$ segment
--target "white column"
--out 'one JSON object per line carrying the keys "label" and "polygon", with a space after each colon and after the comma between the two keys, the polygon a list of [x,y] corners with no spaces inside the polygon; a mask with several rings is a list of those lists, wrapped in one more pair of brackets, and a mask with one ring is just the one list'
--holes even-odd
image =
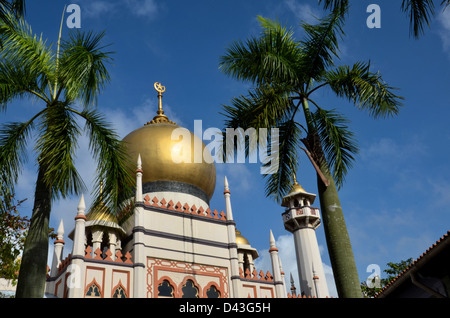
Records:
{"label": "white column", "polygon": [[64,233],[63,220],[61,220],[57,232],[57,238],[55,242],[54,243],[54,252],[50,274],[51,277],[53,277],[57,274],[58,270],[58,267],[61,262],[63,253],[63,249],[65,244],[63,237]]}
{"label": "white column", "polygon": [[143,223],[143,216],[144,210],[143,206],[142,181],[142,177],[143,175],[141,158],[140,153],[137,160],[136,179],[136,190],[135,201],[136,205],[134,211],[134,232],[133,237],[134,241],[133,248],[133,261],[135,265],[133,273],[134,276],[133,281],[133,291],[134,293],[133,298],[147,298],[146,292],[147,288],[146,284],[147,280],[146,275],[146,259],[144,242]]}
{"label": "white column", "polygon": [[138,156],[136,174],[136,186],[135,201],[138,202],[143,202],[142,185],[142,179],[143,173],[142,166],[142,162],[140,154]]}
{"label": "white column", "polygon": [[279,298],[284,298],[287,296],[281,273],[278,252],[272,230],[270,230],[270,240],[269,238],[270,246],[269,252],[271,258],[273,275],[275,286],[276,297]]}
{"label": "white column", "polygon": [[296,230],[293,234],[295,246],[296,249],[298,273],[299,273],[300,289],[299,293],[305,293],[306,296],[317,297],[325,297],[329,296],[328,288],[327,286],[318,244],[315,231],[313,228],[304,228]]}
{"label": "white column", "polygon": [[70,270],[68,269],[71,274],[67,280],[68,294],[68,298],[82,298],[84,295],[84,270],[85,242],[85,224],[86,220],[85,211],[85,205],[84,196],[82,195],[79,202],[77,215],[75,218],[75,228],[73,246],[72,257],[72,261],[70,266]]}
{"label": "white column", "polygon": [[240,285],[239,264],[237,248],[236,237],[236,229],[233,217],[231,204],[230,193],[228,182],[225,176],[224,185],[224,192],[226,211],[227,222],[229,222],[227,227],[229,243],[230,245],[229,249],[230,259],[230,270],[232,287],[231,290],[232,292],[231,297],[236,298],[240,298],[239,291]]}

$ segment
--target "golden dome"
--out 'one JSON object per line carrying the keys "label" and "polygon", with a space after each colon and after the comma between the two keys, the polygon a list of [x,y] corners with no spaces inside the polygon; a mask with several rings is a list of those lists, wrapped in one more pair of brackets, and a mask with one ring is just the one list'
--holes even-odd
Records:
{"label": "golden dome", "polygon": [[[142,184],[158,181],[170,181],[179,182],[192,185],[198,188],[204,192],[209,200],[213,195],[216,181],[215,166],[209,151],[203,151],[206,146],[201,139],[196,136],[192,133],[169,120],[162,110],[161,103],[161,94],[159,94],[160,100],[160,106],[156,116],[149,122],[142,127],[135,130],[126,136],[123,140],[128,153],[131,157],[132,163],[130,168],[134,174],[136,170],[136,163],[140,153],[142,164],[143,175]],[[190,138],[190,142],[185,140],[185,138]],[[195,150],[198,154],[194,157]],[[173,130],[181,129],[177,131]]]}
{"label": "golden dome", "polygon": [[107,222],[118,223],[117,217],[111,213],[107,206],[103,205],[102,203],[99,207],[91,210],[86,214],[86,221],[102,221]]}
{"label": "golden dome", "polygon": [[236,230],[236,243],[239,244],[243,244],[250,245],[249,241],[243,236],[242,235],[240,231]]}
{"label": "golden dome", "polygon": [[295,174],[293,177],[294,181],[293,185],[289,193],[303,192],[307,193],[306,192],[300,184],[298,184],[296,179]]}

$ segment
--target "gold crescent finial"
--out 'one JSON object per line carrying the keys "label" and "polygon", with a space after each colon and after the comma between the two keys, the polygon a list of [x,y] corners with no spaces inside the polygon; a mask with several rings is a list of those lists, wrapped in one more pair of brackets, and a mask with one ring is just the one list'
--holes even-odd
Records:
{"label": "gold crescent finial", "polygon": [[165,114],[164,116],[164,111],[162,108],[162,95],[166,90],[165,86],[162,86],[162,84],[158,82],[154,82],[154,88],[158,93],[159,104],[158,105],[157,115],[153,118],[153,120],[144,125],[146,125],[158,123],[164,123],[175,124],[172,120],[171,122]]}
{"label": "gold crescent finial", "polygon": [[159,115],[163,115],[164,113],[163,109],[162,108],[162,93],[166,92],[165,91],[165,88],[161,83],[157,82],[153,84],[155,89],[158,93],[159,104],[157,114]]}

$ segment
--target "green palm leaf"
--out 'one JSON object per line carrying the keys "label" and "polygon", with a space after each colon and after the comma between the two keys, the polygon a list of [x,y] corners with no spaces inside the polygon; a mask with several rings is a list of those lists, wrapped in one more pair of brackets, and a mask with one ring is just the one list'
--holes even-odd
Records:
{"label": "green palm leaf", "polygon": [[245,43],[238,41],[234,42],[228,49],[226,54],[220,58],[219,68],[226,74],[240,80],[262,83],[273,82],[281,82],[292,85],[298,84],[296,70],[296,63],[298,59],[299,49],[293,38],[293,32],[270,20],[258,17],[263,29],[261,36],[257,38],[253,37],[248,39]]}
{"label": "green palm leaf", "polygon": [[278,153],[273,153],[278,156],[278,164],[279,162],[278,170],[274,173],[263,175],[266,180],[266,184],[265,188],[266,196],[271,197],[278,202],[287,194],[291,187],[292,183],[292,179],[296,172],[298,164],[298,149],[300,149],[301,129],[297,123],[293,120],[289,120],[278,124],[279,134],[279,146]]}
{"label": "green palm leaf", "polygon": [[397,115],[402,104],[400,101],[403,98],[392,93],[396,88],[389,86],[382,78],[380,72],[374,73],[370,71],[370,63],[357,62],[351,67],[346,65],[338,67],[329,71],[324,75],[323,79],[328,86],[340,97],[345,97],[360,108],[368,111],[370,115],[376,118]]}
{"label": "green palm leaf", "polygon": [[[121,205],[127,203],[123,201],[132,197],[132,188],[134,184],[134,180],[127,170],[128,164],[130,160],[129,156],[126,152],[123,143],[119,139],[116,133],[110,128],[110,124],[105,121],[104,117],[95,110],[84,110],[81,112],[72,109],[70,110],[85,119],[85,126],[89,139],[89,147],[97,164],[97,174],[95,183],[97,186],[94,190],[95,197],[93,206],[98,206],[102,202],[111,208],[112,213],[119,212]],[[103,193],[100,193],[100,186],[103,182]]]}
{"label": "green palm leaf", "polygon": [[42,37],[42,35],[38,38],[35,34],[34,36],[31,28],[23,18],[15,19],[10,13],[9,17],[12,21],[12,25],[6,24],[0,22],[0,38],[3,45],[3,49],[0,53],[1,60],[6,60],[15,65],[24,68],[28,68],[31,73],[39,73],[41,77],[44,77],[46,81],[54,79],[54,55]]}
{"label": "green palm leaf", "polygon": [[104,32],[97,34],[90,32],[85,33],[77,31],[70,33],[69,40],[63,40],[61,44],[62,52],[60,60],[58,76],[60,79],[60,91],[64,90],[66,95],[69,100],[75,100],[79,99],[84,106],[95,104],[97,96],[109,81],[110,77],[107,71],[105,64],[111,60],[110,54],[113,52],[104,52],[105,46],[101,46],[101,41],[105,35]]}
{"label": "green palm leaf", "polygon": [[[434,5],[433,0],[403,0],[401,7],[402,11],[408,13],[410,20],[410,34],[417,38],[424,32],[425,25],[430,26],[431,18],[434,14]],[[441,3],[444,4],[445,0]]]}
{"label": "green palm leaf", "polygon": [[27,158],[26,146],[27,140],[30,136],[30,132],[33,127],[33,121],[22,122],[24,123],[17,122],[5,124],[0,128],[0,184],[9,188],[11,193],[14,193],[14,186],[17,181],[18,176],[22,166],[26,162]]}
{"label": "green palm leaf", "polygon": [[38,162],[40,166],[46,167],[44,175],[44,181],[52,190],[53,199],[56,199],[60,197],[65,198],[71,194],[78,194],[85,190],[85,186],[75,166],[74,161],[75,150],[77,149],[77,139],[80,135],[80,130],[74,119],[72,114],[62,102],[47,108],[46,115],[39,126],[40,135],[37,141],[36,148],[39,154]]}
{"label": "green palm leaf", "polygon": [[345,7],[340,10],[333,11],[331,14],[319,20],[317,24],[300,23],[300,24],[305,32],[305,39],[300,42],[302,49],[302,55],[300,68],[302,72],[303,83],[309,86],[310,80],[317,80],[329,67],[334,65],[333,59],[339,57],[339,50],[338,41],[344,34],[343,28],[344,22],[344,15],[347,9]]}
{"label": "green palm leaf", "polygon": [[354,155],[358,153],[359,149],[353,133],[349,130],[347,124],[350,122],[340,114],[334,110],[326,110],[319,108],[313,114],[313,119],[315,123],[325,157],[325,159],[331,168],[331,172],[338,187],[342,186],[349,168],[351,168],[354,160],[355,160]]}

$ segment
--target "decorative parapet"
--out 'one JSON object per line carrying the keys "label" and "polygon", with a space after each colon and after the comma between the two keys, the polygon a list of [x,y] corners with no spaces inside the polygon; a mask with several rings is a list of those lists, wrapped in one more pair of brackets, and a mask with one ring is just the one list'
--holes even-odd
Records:
{"label": "decorative parapet", "polygon": [[[315,296],[311,297],[311,296],[302,295],[298,295],[294,294],[292,296],[289,292],[287,295],[287,298],[318,298]],[[325,297],[326,298],[334,298],[332,297],[327,297],[329,296]]]}
{"label": "decorative parapet", "polygon": [[171,200],[168,202],[163,198],[160,202],[155,196],[152,200],[148,194],[144,198],[144,203],[146,206],[150,206],[179,212],[203,217],[213,219],[225,221],[227,220],[224,212],[222,211],[219,213],[215,208],[212,212],[209,207],[206,210],[202,207],[197,208],[195,205],[189,206],[186,202],[184,205],[179,202],[175,203]]}
{"label": "decorative parapet", "polygon": [[93,253],[91,245],[90,247],[89,245],[85,250],[85,259],[90,259],[102,261],[106,261],[118,263],[133,264],[131,260],[132,256],[128,251],[125,255],[122,254],[120,250],[116,251],[115,256],[116,256],[114,261],[111,257],[113,255],[109,248],[104,254],[98,247]]}
{"label": "decorative parapet", "polygon": [[62,272],[66,267],[70,264],[72,256],[73,255],[69,254],[68,255],[65,259],[64,258],[58,266],[58,273]]}
{"label": "decorative parapet", "polygon": [[249,280],[260,281],[273,282],[273,277],[269,271],[268,270],[265,274],[261,269],[259,273],[258,273],[255,268],[252,272],[247,268],[244,273],[242,268],[239,269],[239,274],[241,278]]}

